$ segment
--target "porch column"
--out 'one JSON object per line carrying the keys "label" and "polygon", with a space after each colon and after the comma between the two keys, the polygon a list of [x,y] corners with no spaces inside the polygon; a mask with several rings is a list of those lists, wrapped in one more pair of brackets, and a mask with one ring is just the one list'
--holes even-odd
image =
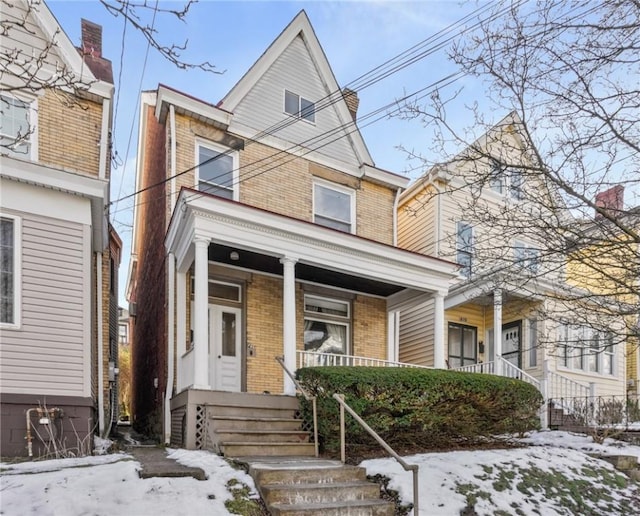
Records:
{"label": "porch column", "polygon": [[445,369],[446,367],[445,352],[444,326],[445,327],[444,302],[445,294],[437,291],[434,296],[434,368]]}
{"label": "porch column", "polygon": [[494,350],[495,370],[495,374],[501,376],[502,374],[502,365],[501,361],[502,353],[502,289],[495,289],[493,294],[494,296],[494,315],[493,320],[494,332]]}
{"label": "porch column", "polygon": [[387,323],[388,331],[387,339],[388,343],[387,360],[391,362],[399,362],[399,334],[400,312],[396,311],[389,311],[387,314],[388,319]]}
{"label": "porch column", "polygon": [[176,348],[177,392],[180,392],[185,386],[187,379],[184,378],[182,363],[182,357],[186,351],[186,273],[177,271],[176,274]]}
{"label": "porch column", "polygon": [[[297,259],[286,256],[279,260],[283,267],[283,339],[284,361],[285,365],[290,372],[294,373],[296,369],[296,317],[295,294],[295,266]],[[283,389],[285,394],[290,395],[295,395],[295,385],[288,375],[284,373],[284,384]]]}
{"label": "porch column", "polygon": [[193,325],[194,339],[194,370],[193,387],[197,389],[210,389],[209,380],[208,329],[208,252],[209,240],[201,237],[196,237],[195,242],[194,310],[194,321]]}

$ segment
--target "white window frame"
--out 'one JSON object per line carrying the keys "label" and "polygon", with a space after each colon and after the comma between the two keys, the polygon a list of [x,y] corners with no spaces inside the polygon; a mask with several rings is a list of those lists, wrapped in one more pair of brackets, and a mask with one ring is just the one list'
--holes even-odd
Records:
{"label": "white window frame", "polygon": [[[355,190],[327,181],[319,179],[314,179],[313,183],[312,202],[313,222],[324,227],[330,227],[317,222],[316,217],[318,216],[329,219],[331,218],[317,212],[316,208],[317,204],[316,197],[316,187],[320,187],[335,191],[349,196],[350,202],[350,222],[349,220],[350,230],[346,233],[355,234],[356,232],[356,199]],[[344,222],[337,219],[332,219],[343,224]],[[340,229],[332,228],[340,231]]]}
{"label": "white window frame", "polygon": [[[30,133],[28,141],[29,147],[29,152],[25,154],[12,151],[12,150],[5,147],[1,148],[2,152],[6,152],[9,156],[16,157],[20,157],[24,159],[29,159],[33,161],[38,161],[38,125],[37,120],[38,106],[38,102],[37,98],[29,97],[21,95],[16,95],[12,93],[0,93],[0,97],[3,97],[21,102],[28,105],[28,111],[29,119],[28,121]],[[2,136],[1,127],[1,121],[0,124],[0,137]],[[0,103],[3,102],[1,98],[0,99]]]}
{"label": "white window frame", "polygon": [[[305,294],[303,300],[303,321],[314,321],[342,326],[345,327],[345,355],[352,354],[351,344],[352,310],[351,303],[348,299],[330,297],[311,294]],[[315,300],[343,304],[346,308],[347,314],[346,316],[331,314],[326,314],[319,312],[307,311],[308,300]]]}
{"label": "white window frame", "polygon": [[[196,138],[195,145],[195,162],[196,166],[195,171],[194,187],[199,190],[200,180],[200,147],[222,154],[225,154],[232,158],[233,173],[232,198],[235,202],[239,200],[239,152],[229,148],[203,139]],[[226,189],[226,188],[219,185],[210,184]],[[214,194],[210,192],[202,192],[207,193]]]}
{"label": "white window frame", "polygon": [[[569,371],[577,372],[593,376],[601,376],[616,377],[615,368],[615,348],[611,345],[607,347],[601,344],[603,339],[610,341],[610,336],[604,332],[598,332],[586,326],[563,323],[557,328],[558,341],[561,342],[562,355],[560,355],[558,364],[559,368]],[[610,371],[605,371],[604,355],[610,356]],[[593,344],[597,339],[598,345],[594,350]],[[579,358],[580,367],[575,364]],[[592,371],[592,365],[596,369]]]}
{"label": "white window frame", "polygon": [[527,355],[527,363],[529,368],[537,368],[539,361],[538,352],[539,348],[538,343],[539,322],[536,317],[530,317],[526,319],[527,323],[527,339],[528,347],[526,355]]}
{"label": "white window frame", "polygon": [[[524,177],[522,173],[518,168],[502,166],[498,161],[492,160],[490,166],[489,189],[493,194],[502,198],[507,198],[518,202],[524,200]],[[515,176],[519,178],[518,182],[512,181]]]}
{"label": "white window frame", "polygon": [[[463,265],[460,261],[461,253],[469,257],[468,273],[465,274],[466,266],[460,270],[460,274],[465,278],[470,279],[473,273],[474,251],[474,228],[472,224],[463,220],[456,221],[455,243],[456,261],[459,265]],[[460,232],[462,225],[463,225],[470,230],[470,241],[468,245],[469,249],[467,250],[460,247]]]}
{"label": "white window frame", "polygon": [[[316,121],[315,119],[316,111],[316,103],[299,94],[287,89],[284,89],[283,96],[283,113],[290,116],[297,118],[310,124],[315,125]],[[297,97],[297,113],[292,113],[286,110],[286,98],[287,94],[293,95]],[[311,119],[302,115],[302,102],[304,101],[314,106],[312,112],[313,118]]]}
{"label": "white window frame", "polygon": [[[520,266],[525,270],[532,273],[538,273],[540,270],[540,250],[532,244],[521,240],[515,239],[513,246],[513,257],[515,266]],[[522,257],[517,255],[521,249]]]}
{"label": "white window frame", "polygon": [[4,212],[0,212],[0,218],[9,219],[13,221],[13,263],[14,267],[13,274],[13,300],[14,306],[12,322],[0,322],[0,328],[5,329],[20,329],[21,325],[22,287],[22,262],[21,264],[22,252],[21,244],[22,238],[22,222],[21,218]]}

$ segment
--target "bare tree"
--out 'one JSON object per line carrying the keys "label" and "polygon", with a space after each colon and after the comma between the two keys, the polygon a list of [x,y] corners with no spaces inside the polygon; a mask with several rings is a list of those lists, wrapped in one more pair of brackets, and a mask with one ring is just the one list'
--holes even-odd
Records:
{"label": "bare tree", "polygon": [[[60,29],[45,40],[36,39],[41,46],[34,48],[25,44],[28,37],[37,35],[37,29],[32,20],[32,14],[43,7],[42,0],[0,0],[0,37],[2,41],[0,52],[0,92],[36,94],[45,91],[54,91],[66,105],[82,108],[79,100],[95,81],[87,74],[79,74],[68,66],[58,55],[56,51],[60,35]],[[184,60],[183,53],[187,47],[187,41],[181,43],[165,42],[162,34],[155,28],[164,17],[184,24],[194,1],[190,0],[176,8],[166,8],[164,3],[146,1],[134,2],[127,0],[100,0],[105,9],[116,18],[121,18],[144,38],[148,45],[179,69],[196,69],[207,72],[220,73],[213,64],[207,61],[195,63]],[[13,128],[1,128],[0,150],[3,148],[19,154],[25,147],[34,129],[28,122],[28,116],[23,120],[13,120]],[[11,112],[15,104],[22,105],[21,101],[12,95],[0,97],[0,111]],[[91,56],[92,49],[78,48],[79,53],[84,57]]]}
{"label": "bare tree", "polygon": [[[637,338],[640,291],[640,208],[623,203],[623,194],[639,196],[640,188],[640,4],[637,0],[612,0],[604,2],[557,0],[541,0],[535,3],[512,0],[495,4],[495,12],[472,33],[456,41],[449,54],[464,72],[485,81],[492,112],[512,113],[496,126],[487,122],[476,104],[470,108],[471,128],[459,130],[446,114],[460,94],[436,93],[427,105],[406,104],[402,116],[420,120],[435,132],[432,154],[436,159],[412,155],[433,171],[442,170],[451,177],[463,178],[462,182],[449,181],[445,196],[457,188],[467,192],[460,208],[471,224],[491,229],[480,234],[474,248],[477,262],[483,265],[471,275],[470,282],[496,277],[496,286],[507,284],[521,292],[533,291],[533,285],[552,279],[546,305],[554,307],[543,316],[592,328],[596,334],[609,335],[595,344],[599,350]],[[481,193],[498,190],[506,201],[497,208]],[[530,248],[517,249],[517,240],[533,243]],[[556,335],[548,337],[549,345],[557,344]]]}

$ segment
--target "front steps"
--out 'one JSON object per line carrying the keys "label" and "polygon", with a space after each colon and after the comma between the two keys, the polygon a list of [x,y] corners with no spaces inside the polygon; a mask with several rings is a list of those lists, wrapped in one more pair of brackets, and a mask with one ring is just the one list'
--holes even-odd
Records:
{"label": "front steps", "polygon": [[337,461],[305,458],[265,458],[254,457],[243,460],[249,465],[249,473],[253,478],[268,509],[273,516],[393,516],[395,508],[394,504],[380,499],[380,488],[378,484],[367,481],[364,468],[344,465]]}
{"label": "front steps", "polygon": [[289,456],[315,456],[315,446],[310,441],[310,433],[302,429],[302,420],[296,416],[300,407],[297,398],[291,396],[263,394],[225,393],[217,402],[208,407],[208,423],[214,450],[230,458],[272,456],[284,457]]}

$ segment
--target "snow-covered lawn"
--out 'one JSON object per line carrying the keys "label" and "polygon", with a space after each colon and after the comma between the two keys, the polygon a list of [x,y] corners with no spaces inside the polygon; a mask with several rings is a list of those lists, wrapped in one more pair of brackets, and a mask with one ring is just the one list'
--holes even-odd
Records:
{"label": "snow-covered lawn", "polygon": [[[420,464],[420,516],[457,515],[468,505],[474,506],[478,514],[526,515],[583,514],[622,515],[640,514],[640,486],[622,475],[606,462],[592,458],[586,453],[636,455],[640,458],[640,447],[607,440],[604,445],[597,445],[589,438],[562,432],[538,432],[521,441],[533,446],[524,448],[420,454],[407,457],[407,462]],[[74,516],[79,515],[229,515],[224,502],[232,497],[226,485],[232,478],[255,492],[253,481],[243,472],[232,468],[225,460],[208,452],[173,450],[169,454],[185,465],[201,467],[209,477],[206,481],[184,478],[156,478],[143,480],[138,477],[139,464],[126,454],[1,465],[0,488],[0,513],[7,516],[33,514]],[[399,491],[404,503],[412,502],[412,478],[392,459],[371,459],[362,463],[369,475],[381,474],[390,478],[389,488]]]}

